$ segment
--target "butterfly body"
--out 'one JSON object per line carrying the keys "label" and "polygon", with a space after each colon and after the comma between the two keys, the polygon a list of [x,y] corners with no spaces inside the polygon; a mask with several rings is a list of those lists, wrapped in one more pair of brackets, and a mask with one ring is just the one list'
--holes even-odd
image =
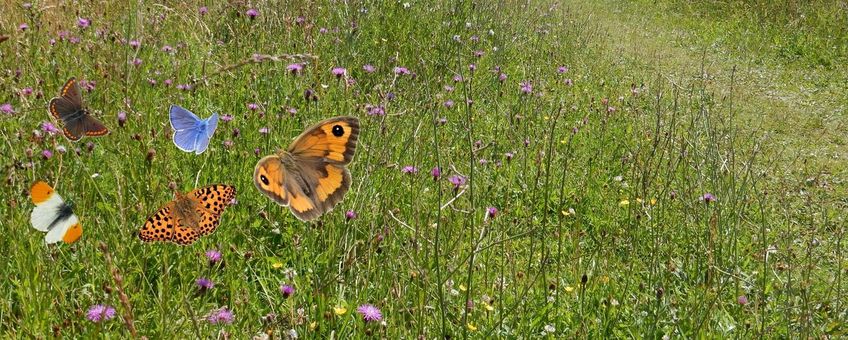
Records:
{"label": "butterfly body", "polygon": [[352,160],[355,150],[359,132],[359,120],[353,117],[334,117],[318,123],[298,136],[288,149],[263,158],[257,163],[254,173],[254,182],[258,190],[280,205],[288,206],[297,218],[306,221],[312,220],[333,209],[349,189],[352,182],[350,172],[346,167]]}
{"label": "butterfly body", "polygon": [[47,184],[41,181],[34,183],[30,190],[31,199],[36,206],[31,213],[31,222],[33,227],[37,230],[47,233],[45,237],[45,242],[50,244],[62,241],[66,243],[72,243],[78,240],[82,234],[82,227],[77,216],[74,214],[72,205],[67,203]]}
{"label": "butterfly body", "polygon": [[177,105],[171,105],[169,112],[169,116],[171,125],[175,132],[173,138],[173,142],[180,150],[197,154],[201,154],[206,150],[213,135],[217,127],[218,117],[217,113],[213,113],[208,119],[201,119],[191,112]]}
{"label": "butterfly body", "polygon": [[235,187],[227,185],[218,184],[197,189],[186,194],[177,193],[175,199],[164,206],[148,219],[138,235],[141,240],[147,242],[161,241],[176,243],[182,245],[189,245],[196,241],[199,237],[210,234],[217,228],[222,214],[225,208],[230,205],[236,194]]}
{"label": "butterfly body", "polygon": [[64,134],[69,140],[76,141],[80,139],[84,136],[102,136],[108,134],[109,130],[98,120],[90,115],[88,111],[84,106],[79,86],[74,78],[70,78],[63,87],[59,97],[52,98],[49,104],[49,110],[52,116],[63,123],[63,130]]}

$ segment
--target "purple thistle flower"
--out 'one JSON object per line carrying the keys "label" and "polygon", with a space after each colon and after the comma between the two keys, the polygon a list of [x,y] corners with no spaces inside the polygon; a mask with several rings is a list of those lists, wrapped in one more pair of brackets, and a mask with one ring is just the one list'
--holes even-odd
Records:
{"label": "purple thistle flower", "polygon": [[455,189],[459,189],[458,188],[466,183],[466,178],[462,176],[455,175],[453,176],[452,176],[448,179],[451,184],[453,184]]}
{"label": "purple thistle flower", "polygon": [[498,77],[498,79],[500,82],[504,82],[507,78],[507,74],[503,73],[500,73]]}
{"label": "purple thistle flower", "polygon": [[512,152],[506,152],[504,155],[507,160],[507,161],[511,161],[513,159],[514,155],[514,153]]}
{"label": "purple thistle flower", "polygon": [[267,135],[269,132],[269,128],[267,127],[262,127],[258,130],[259,132],[259,133],[263,135]]}
{"label": "purple thistle flower", "polygon": [[99,305],[94,305],[89,308],[85,316],[92,322],[98,323],[102,321],[110,320],[115,317],[116,313],[115,309],[111,306],[98,304]]}
{"label": "purple thistle flower", "polygon": [[136,49],[140,47],[140,43],[139,41],[134,39],[134,40],[129,41],[128,45],[133,48]]}
{"label": "purple thistle flower", "polygon": [[164,45],[161,49],[161,51],[166,53],[170,53],[174,51],[174,48],[172,46],[168,45]]}
{"label": "purple thistle flower", "polygon": [[21,23],[18,27],[20,31],[26,31],[29,27],[27,23]]}
{"label": "purple thistle flower", "polygon": [[488,218],[492,219],[493,218],[497,215],[498,211],[499,210],[495,207],[489,207],[486,209]]}
{"label": "purple thistle flower", "polygon": [[531,94],[533,89],[532,86],[532,85],[529,81],[525,81],[520,83],[520,91],[524,94]]}
{"label": "purple thistle flower", "polygon": [[303,64],[299,63],[292,63],[294,64],[289,64],[286,68],[290,73],[296,75],[300,73],[303,70],[304,66]]}
{"label": "purple thistle flower", "polygon": [[456,82],[461,82],[463,81],[463,77],[460,75],[456,75],[453,77],[453,81]]}
{"label": "purple thistle flower", "polygon": [[42,157],[46,160],[52,158],[53,154],[50,150],[45,149],[45,150],[42,151]]}
{"label": "purple thistle flower", "polygon": [[393,72],[398,75],[406,75],[410,74],[410,72],[407,68],[398,66],[396,67],[394,67]]}
{"label": "purple thistle flower", "polygon": [[444,88],[447,92],[453,92],[455,88],[454,87],[449,85],[445,85]]}
{"label": "purple thistle flower", "polygon": [[213,249],[212,249],[205,252],[205,255],[210,265],[214,265],[222,260],[222,255],[220,251]]}
{"label": "purple thistle flower", "polygon": [[748,304],[749,303],[748,298],[744,295],[740,295],[737,300],[737,301],[739,305],[744,306]]}
{"label": "purple thistle flower", "polygon": [[255,103],[249,103],[248,105],[247,103],[247,108],[254,111],[258,109],[260,107]]}
{"label": "purple thistle flower", "polygon": [[126,112],[122,111],[120,111],[117,116],[118,123],[120,127],[123,127],[125,125],[127,118]]}
{"label": "purple thistle flower", "polygon": [[51,135],[53,135],[59,132],[59,128],[58,130],[51,122],[43,122],[41,126],[42,130],[43,131]]}
{"label": "purple thistle flower", "polygon": [[166,79],[165,81],[164,79],[164,84],[167,86],[171,86],[173,82],[174,81],[170,79]]}
{"label": "purple thistle flower", "polygon": [[376,68],[372,65],[370,64],[366,64],[363,66],[363,70],[367,73],[372,73],[376,71]]}
{"label": "purple thistle flower", "polygon": [[91,22],[89,19],[83,18],[79,17],[81,18],[78,18],[78,27],[82,29],[88,28],[90,26]]}
{"label": "purple thistle flower", "polygon": [[380,310],[376,307],[370,304],[364,304],[357,307],[357,312],[362,315],[363,319],[366,321],[378,321],[382,320],[382,315]]}
{"label": "purple thistle flower", "polygon": [[716,201],[717,199],[713,194],[708,192],[703,195],[700,200],[706,203],[710,203]]}
{"label": "purple thistle flower", "polygon": [[484,55],[484,51],[480,50],[478,50],[473,52],[473,55],[478,58],[482,57]]}
{"label": "purple thistle flower", "polygon": [[454,101],[452,100],[448,100],[444,102],[444,106],[449,109],[453,107],[454,105]]}
{"label": "purple thistle flower", "polygon": [[346,69],[342,67],[336,67],[331,70],[331,73],[338,78],[340,78],[346,74]]}
{"label": "purple thistle flower", "polygon": [[295,290],[295,289],[293,286],[289,285],[282,285],[280,288],[280,290],[284,298],[287,298],[294,294]]}
{"label": "purple thistle flower", "polygon": [[205,6],[203,6],[198,9],[199,13],[199,14],[203,16],[203,15],[207,14],[208,10],[209,9]]}
{"label": "purple thistle flower", "polygon": [[215,325],[218,324],[231,324],[234,320],[234,315],[228,308],[224,307],[219,309],[211,311],[207,317],[207,321],[211,324]]}
{"label": "purple thistle flower", "polygon": [[80,43],[81,39],[78,37],[74,36],[69,38],[69,42],[72,44],[76,44]]}
{"label": "purple thistle flower", "polygon": [[474,72],[477,68],[476,64],[471,63],[473,64],[469,64],[469,71]]}
{"label": "purple thistle flower", "polygon": [[374,106],[374,105],[367,104],[366,107],[365,106],[368,115],[374,115],[381,116],[385,115],[385,108],[382,106],[378,105]]}
{"label": "purple thistle flower", "polygon": [[564,82],[567,86],[573,86],[573,80],[569,78],[567,79],[565,79]]}
{"label": "purple thistle flower", "polygon": [[204,292],[213,288],[214,284],[210,279],[201,277],[196,280],[196,284],[201,292]]}
{"label": "purple thistle flower", "polygon": [[256,18],[259,14],[258,10],[251,8],[252,9],[248,9],[245,13],[251,20]]}
{"label": "purple thistle flower", "polygon": [[300,26],[304,25],[306,22],[306,21],[305,17],[301,16],[299,16],[295,19],[295,23]]}
{"label": "purple thistle flower", "polygon": [[440,178],[441,174],[441,169],[438,167],[433,167],[430,173],[434,180],[438,180]]}
{"label": "purple thistle flower", "polygon": [[62,154],[66,153],[67,151],[66,147],[62,145],[58,145],[55,149],[56,149],[56,151]]}
{"label": "purple thistle flower", "polygon": [[233,142],[232,140],[225,140],[223,143],[223,145],[227,148],[228,148],[232,147],[234,143]]}
{"label": "purple thistle flower", "polygon": [[557,72],[561,74],[564,73],[568,72],[568,67],[564,66],[560,66],[559,68],[558,66]]}
{"label": "purple thistle flower", "polygon": [[409,165],[405,166],[401,169],[402,174],[403,173],[408,174],[415,174],[419,171],[418,170],[415,166]]}
{"label": "purple thistle flower", "polygon": [[351,220],[356,218],[357,216],[356,212],[352,210],[348,210],[347,212],[346,210],[345,216],[347,220]]}
{"label": "purple thistle flower", "polygon": [[134,66],[138,66],[142,63],[142,59],[138,58],[134,58],[132,61],[132,63]]}
{"label": "purple thistle flower", "polygon": [[233,116],[229,114],[225,114],[221,116],[221,120],[225,122],[229,122],[233,120]]}

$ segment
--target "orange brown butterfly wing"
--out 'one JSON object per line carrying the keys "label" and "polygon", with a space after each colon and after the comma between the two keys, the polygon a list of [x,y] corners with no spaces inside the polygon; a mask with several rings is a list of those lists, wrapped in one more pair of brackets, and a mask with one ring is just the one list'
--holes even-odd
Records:
{"label": "orange brown butterfly wing", "polygon": [[328,119],[318,123],[308,129],[296,138],[288,150],[290,154],[299,158],[316,158],[335,163],[345,165],[351,162],[355,151],[359,133],[359,120],[354,117],[343,116]]}
{"label": "orange brown butterfly wing", "polygon": [[169,241],[173,239],[177,223],[172,213],[173,211],[173,202],[170,202],[159,210],[147,220],[137,236],[144,242]]}
{"label": "orange brown butterfly wing", "polygon": [[102,136],[109,133],[108,128],[102,123],[87,112],[84,108],[80,88],[75,78],[70,78],[61,89],[60,96],[52,99],[49,104],[49,110],[52,116],[63,123],[63,131],[66,137],[72,141],[76,141],[85,136]]}

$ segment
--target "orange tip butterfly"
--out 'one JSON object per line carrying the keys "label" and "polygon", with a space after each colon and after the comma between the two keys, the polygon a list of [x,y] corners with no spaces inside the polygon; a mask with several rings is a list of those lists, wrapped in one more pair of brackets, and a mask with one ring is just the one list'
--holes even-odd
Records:
{"label": "orange tip butterfly", "polygon": [[44,182],[40,181],[33,184],[30,190],[30,195],[33,202],[36,206],[31,213],[31,221],[32,225],[35,229],[47,233],[44,240],[48,245],[62,241],[66,243],[72,243],[78,240],[82,234],[82,228],[77,216],[73,213],[72,206],[66,203],[55,191],[51,186]]}

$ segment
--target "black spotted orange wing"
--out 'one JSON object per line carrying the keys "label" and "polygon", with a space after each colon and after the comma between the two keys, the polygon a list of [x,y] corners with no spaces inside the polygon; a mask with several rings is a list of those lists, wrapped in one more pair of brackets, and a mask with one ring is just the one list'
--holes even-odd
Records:
{"label": "black spotted orange wing", "polygon": [[84,106],[80,88],[75,78],[70,78],[61,89],[60,96],[52,99],[49,104],[49,110],[52,116],[62,122],[64,135],[70,140],[75,141],[80,139],[84,136],[102,136],[108,134],[109,130],[98,120],[90,115]]}
{"label": "black spotted orange wing", "polygon": [[159,210],[147,220],[137,236],[144,242],[171,241],[174,236],[176,224],[176,220],[172,213],[174,210],[174,202],[170,202]]}
{"label": "black spotted orange wing", "polygon": [[[190,245],[202,236],[212,233],[217,227],[224,209],[230,204],[235,197],[235,187],[219,184],[197,189],[184,196],[180,196],[174,201],[168,203],[147,220],[139,233],[139,238],[145,242],[171,242],[181,245]],[[190,203],[189,211],[179,212],[178,206],[183,200]]]}
{"label": "black spotted orange wing", "polygon": [[219,224],[221,215],[226,207],[230,205],[236,195],[236,188],[230,185],[216,184],[194,190],[187,195],[196,205],[199,218],[197,229],[201,236],[210,234],[216,229]]}

